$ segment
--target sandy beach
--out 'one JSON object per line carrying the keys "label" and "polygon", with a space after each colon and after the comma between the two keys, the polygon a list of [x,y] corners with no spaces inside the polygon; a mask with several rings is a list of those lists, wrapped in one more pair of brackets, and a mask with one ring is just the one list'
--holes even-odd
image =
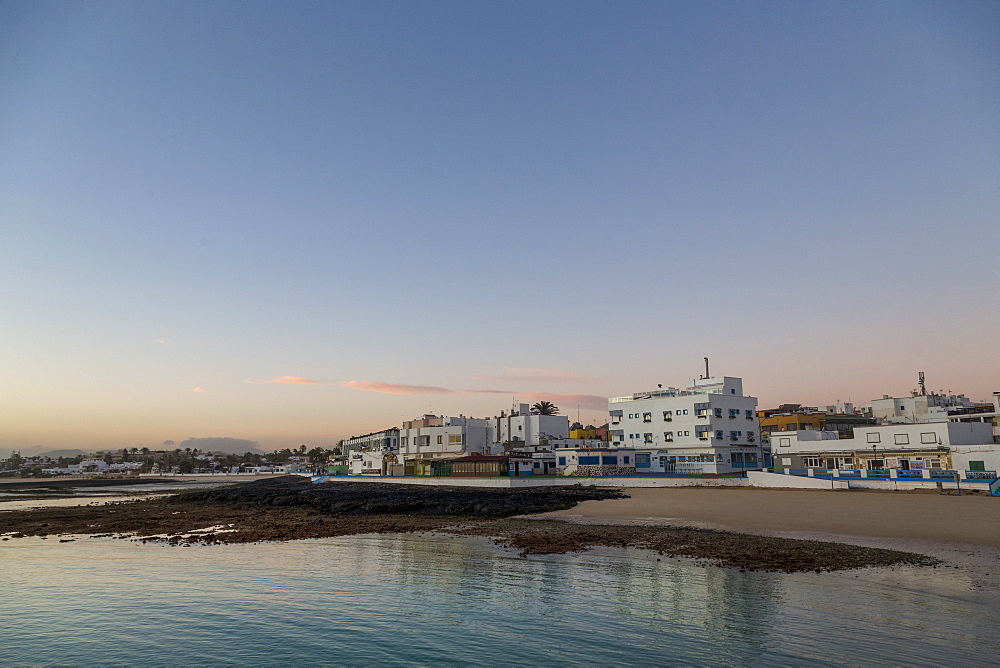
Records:
{"label": "sandy beach", "polygon": [[788,533],[898,539],[969,544],[986,547],[1000,547],[1000,499],[991,497],[871,492],[839,492],[750,488],[711,488],[686,487],[627,489],[630,498],[583,502],[571,509],[536,515],[541,517],[591,523],[666,524],[775,535]]}

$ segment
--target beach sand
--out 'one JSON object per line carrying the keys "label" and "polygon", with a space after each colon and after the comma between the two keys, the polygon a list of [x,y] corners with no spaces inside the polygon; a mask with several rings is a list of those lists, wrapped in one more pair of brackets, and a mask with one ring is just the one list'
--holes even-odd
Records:
{"label": "beach sand", "polygon": [[583,502],[571,509],[540,514],[535,517],[590,523],[664,524],[719,529],[768,535],[798,535],[804,537],[852,537],[957,543],[1000,549],[1000,499],[982,496],[963,496],[878,492],[737,488],[680,487],[676,488],[634,488],[625,490],[631,498]]}

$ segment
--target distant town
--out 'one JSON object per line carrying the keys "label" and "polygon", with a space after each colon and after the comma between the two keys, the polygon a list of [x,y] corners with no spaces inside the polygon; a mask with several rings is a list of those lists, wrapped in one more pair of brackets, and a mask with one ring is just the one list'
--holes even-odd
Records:
{"label": "distant town", "polygon": [[744,395],[742,378],[710,376],[689,381],[683,389],[662,386],[608,399],[608,421],[598,426],[572,421],[550,402],[518,403],[492,417],[423,415],[395,426],[344,439],[331,448],[305,446],[268,453],[233,454],[180,447],[153,449],[143,446],[71,456],[22,457],[16,451],[0,464],[0,476],[86,476],[263,474],[309,474],[319,476],[405,477],[409,476],[470,477],[743,476],[754,470],[823,479],[917,481],[950,478],[978,481],[996,480],[1000,464],[1000,392],[994,392],[991,403],[973,403],[966,395],[926,391],[923,372],[918,376],[919,388],[901,397],[886,395],[861,406],[839,401],[823,406],[788,404],[761,410],[755,397]]}

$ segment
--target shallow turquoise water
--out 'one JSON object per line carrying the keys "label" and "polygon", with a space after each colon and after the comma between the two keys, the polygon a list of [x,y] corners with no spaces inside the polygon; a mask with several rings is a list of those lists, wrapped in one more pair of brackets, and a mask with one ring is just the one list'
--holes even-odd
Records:
{"label": "shallow turquoise water", "polygon": [[0,600],[0,662],[7,665],[376,664],[507,664],[738,665],[995,663],[1000,659],[996,646],[996,600],[967,591],[959,573],[912,569],[832,574],[764,574],[705,567],[631,550],[524,559],[473,538],[404,535],[351,537],[254,545],[174,547],[86,537],[63,545],[54,540],[20,539],[0,543],[3,584]]}

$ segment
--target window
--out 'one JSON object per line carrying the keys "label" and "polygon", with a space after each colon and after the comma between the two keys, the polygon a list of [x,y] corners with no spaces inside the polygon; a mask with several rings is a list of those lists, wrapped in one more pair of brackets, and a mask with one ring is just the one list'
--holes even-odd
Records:
{"label": "window", "polygon": [[579,465],[600,465],[600,456],[579,456]]}
{"label": "window", "polygon": [[665,441],[672,441],[673,439],[673,432],[671,431],[667,431],[663,433]]}
{"label": "window", "polygon": [[868,443],[880,443],[880,433],[870,432],[866,434]]}
{"label": "window", "polygon": [[822,466],[821,459],[817,457],[808,457],[804,458],[805,468],[819,468]]}
{"label": "window", "polygon": [[734,418],[738,417],[739,413],[739,409],[729,409],[729,418]]}
{"label": "window", "polygon": [[724,430],[716,430],[715,434],[715,438],[721,439],[724,438]]}
{"label": "window", "polygon": [[714,412],[715,417],[717,417],[721,418],[723,415],[722,409],[720,408],[716,408],[715,407]]}
{"label": "window", "polygon": [[449,444],[454,445],[458,444],[459,445],[463,443],[463,434],[449,434]]}
{"label": "window", "polygon": [[646,468],[650,467],[650,453],[635,453],[635,466],[639,468]]}
{"label": "window", "polygon": [[909,444],[909,438],[908,434],[894,434],[894,444],[899,445],[904,445]]}
{"label": "window", "polygon": [[618,460],[617,456],[601,456],[601,463],[604,465],[617,465]]}
{"label": "window", "polygon": [[790,447],[790,438],[780,438],[779,437],[778,442],[779,447]]}
{"label": "window", "polygon": [[745,410],[745,418],[748,419],[752,419],[753,417],[753,411],[749,410]]}
{"label": "window", "polygon": [[652,421],[652,413],[648,412],[644,413],[643,414],[643,421],[647,423]]}
{"label": "window", "polygon": [[652,443],[653,441],[653,434],[651,433],[646,433],[642,436],[644,437],[644,442],[647,443]]}
{"label": "window", "polygon": [[438,444],[442,444],[443,440],[442,442],[443,437],[442,435],[438,435],[437,438],[437,442]]}
{"label": "window", "polygon": [[663,420],[668,421],[672,419],[672,411],[663,411]]}
{"label": "window", "polygon": [[985,461],[969,461],[969,471],[985,471]]}
{"label": "window", "polygon": [[565,466],[566,464],[566,457],[562,456],[558,458],[558,465],[561,466]]}
{"label": "window", "polygon": [[688,413],[688,409],[684,409],[683,412],[684,415],[687,415]]}
{"label": "window", "polygon": [[937,436],[935,432],[926,432],[920,434],[920,442],[923,444],[937,444]]}
{"label": "window", "polygon": [[629,456],[624,456],[623,459],[623,463],[627,465],[628,463],[629,465]]}
{"label": "window", "polygon": [[684,432],[684,436],[690,436],[690,431],[686,430]]}

